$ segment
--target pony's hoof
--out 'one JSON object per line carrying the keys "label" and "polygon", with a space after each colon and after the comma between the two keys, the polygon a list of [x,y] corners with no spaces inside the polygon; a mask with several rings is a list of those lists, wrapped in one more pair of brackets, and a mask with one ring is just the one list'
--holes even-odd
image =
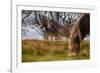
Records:
{"label": "pony's hoof", "polygon": [[69,53],[68,56],[77,56],[77,53],[76,53],[72,52],[74,53]]}

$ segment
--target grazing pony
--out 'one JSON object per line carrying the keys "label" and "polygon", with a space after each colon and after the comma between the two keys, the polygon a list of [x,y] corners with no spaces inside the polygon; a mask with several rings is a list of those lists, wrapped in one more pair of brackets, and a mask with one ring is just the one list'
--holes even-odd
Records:
{"label": "grazing pony", "polygon": [[47,39],[49,37],[47,36],[51,36],[51,41],[53,36],[54,38],[55,36],[55,40],[61,40],[62,35],[63,37],[67,37],[67,33],[65,32],[68,32],[68,28],[66,26],[62,25],[56,21],[47,17],[44,17],[43,22],[44,27],[45,26],[46,31],[46,35],[45,35]]}
{"label": "grazing pony", "polygon": [[82,41],[86,36],[86,35],[90,34],[90,14],[89,13],[85,13],[83,14],[82,14],[80,18],[78,18],[74,25],[73,24],[72,29],[70,33],[69,44],[69,51],[68,55],[70,56],[74,56],[78,55],[78,54],[80,50],[80,41]]}

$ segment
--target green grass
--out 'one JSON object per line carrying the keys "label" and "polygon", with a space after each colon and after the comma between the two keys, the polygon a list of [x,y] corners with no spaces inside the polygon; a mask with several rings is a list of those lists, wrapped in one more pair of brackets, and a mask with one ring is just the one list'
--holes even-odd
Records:
{"label": "green grass", "polygon": [[90,45],[89,41],[85,41],[81,42],[81,46],[79,47],[81,47],[79,55],[75,57],[69,57],[68,54],[68,42],[66,41],[47,41],[43,40],[45,41],[33,40],[22,40],[22,62],[32,62],[47,61],[55,61],[70,60],[78,60],[89,59],[90,57]]}

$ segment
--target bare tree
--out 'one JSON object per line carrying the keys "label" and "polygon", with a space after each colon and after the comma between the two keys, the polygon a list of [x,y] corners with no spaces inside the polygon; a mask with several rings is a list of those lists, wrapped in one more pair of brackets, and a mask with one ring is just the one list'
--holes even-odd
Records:
{"label": "bare tree", "polygon": [[[47,11],[38,11],[26,10],[22,10],[22,27],[30,27],[36,31],[42,36],[45,38],[47,38],[48,33],[52,33],[52,34],[57,36],[58,32],[60,35],[66,35],[63,33],[67,33],[70,32],[66,30],[69,29],[79,16],[80,14],[79,13],[69,12],[61,12]],[[27,32],[25,28],[23,28],[22,32],[25,32],[23,33]],[[37,30],[38,29],[40,30]]]}

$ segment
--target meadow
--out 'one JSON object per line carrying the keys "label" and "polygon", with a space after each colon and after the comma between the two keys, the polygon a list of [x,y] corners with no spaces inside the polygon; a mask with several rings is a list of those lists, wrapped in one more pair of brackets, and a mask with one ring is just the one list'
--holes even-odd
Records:
{"label": "meadow", "polygon": [[50,61],[62,61],[67,60],[65,61],[70,60],[89,60],[90,58],[90,44],[89,40],[85,40],[81,42],[81,46],[79,47],[81,47],[79,55],[74,57],[69,57],[68,54],[68,41],[55,41],[41,40],[22,40],[22,62],[35,62]]}

